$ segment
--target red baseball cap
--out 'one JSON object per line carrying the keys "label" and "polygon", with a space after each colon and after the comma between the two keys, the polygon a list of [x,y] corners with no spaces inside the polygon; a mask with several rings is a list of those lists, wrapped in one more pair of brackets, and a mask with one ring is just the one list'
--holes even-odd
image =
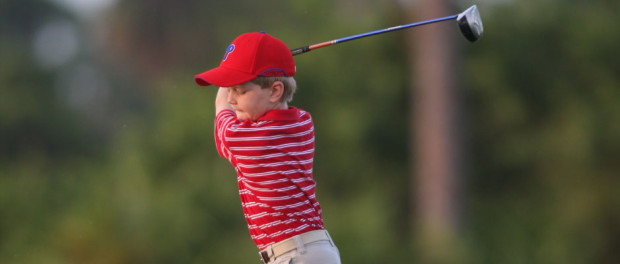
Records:
{"label": "red baseball cap", "polygon": [[212,84],[221,87],[229,87],[241,84],[249,81],[259,76],[294,76],[296,71],[293,57],[290,50],[284,42],[268,34],[261,32],[253,32],[240,35],[228,46],[219,67],[207,71],[200,74],[195,75],[194,79],[198,85],[207,86]]}

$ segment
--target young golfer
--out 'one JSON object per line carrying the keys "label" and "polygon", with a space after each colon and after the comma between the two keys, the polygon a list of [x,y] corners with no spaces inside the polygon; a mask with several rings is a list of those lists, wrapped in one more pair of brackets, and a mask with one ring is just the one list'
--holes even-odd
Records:
{"label": "young golfer", "polygon": [[296,89],[296,83],[293,77],[296,71],[294,60],[288,47],[279,40],[263,32],[257,33],[246,33],[239,36],[227,47],[220,66],[195,76],[195,81],[201,86],[214,85],[220,87],[216,97],[215,140],[218,153],[232,164],[236,171],[242,207],[251,237],[258,247],[263,263],[297,263],[316,264],[340,263],[339,252],[323,225],[321,208],[314,193],[316,185],[313,178],[314,130],[312,119],[308,112],[288,105]]}

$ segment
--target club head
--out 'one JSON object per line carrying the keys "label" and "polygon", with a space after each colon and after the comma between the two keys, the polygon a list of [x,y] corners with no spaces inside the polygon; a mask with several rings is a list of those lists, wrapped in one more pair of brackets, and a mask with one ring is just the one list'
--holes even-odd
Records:
{"label": "club head", "polygon": [[483,24],[479,13],[476,5],[473,5],[463,12],[457,16],[457,21],[459,25],[460,29],[462,33],[469,41],[474,42],[480,38],[483,34],[484,29],[483,28]]}

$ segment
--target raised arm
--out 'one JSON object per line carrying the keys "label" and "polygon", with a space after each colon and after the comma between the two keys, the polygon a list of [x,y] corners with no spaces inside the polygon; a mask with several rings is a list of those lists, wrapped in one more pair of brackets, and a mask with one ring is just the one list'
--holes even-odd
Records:
{"label": "raised arm", "polygon": [[216,115],[221,111],[227,109],[233,110],[232,106],[228,103],[229,89],[220,87],[217,94],[215,102],[215,104],[216,112],[215,110]]}

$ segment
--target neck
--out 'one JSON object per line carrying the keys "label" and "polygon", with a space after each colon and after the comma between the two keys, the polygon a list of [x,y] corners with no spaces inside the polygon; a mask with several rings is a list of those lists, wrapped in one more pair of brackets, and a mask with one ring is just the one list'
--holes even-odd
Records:
{"label": "neck", "polygon": [[285,102],[279,102],[272,106],[271,110],[284,110],[288,109],[288,104]]}

